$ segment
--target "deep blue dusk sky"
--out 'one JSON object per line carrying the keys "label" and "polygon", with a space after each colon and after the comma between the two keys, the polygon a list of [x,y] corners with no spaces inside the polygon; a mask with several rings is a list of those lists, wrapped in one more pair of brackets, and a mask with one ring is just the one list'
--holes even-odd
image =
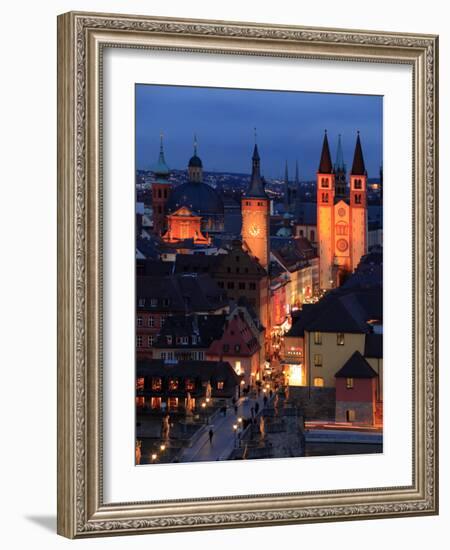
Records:
{"label": "deep blue dusk sky", "polygon": [[369,177],[377,177],[382,160],[382,96],[265,91],[212,88],[143,85],[136,85],[136,140],[138,169],[150,169],[156,163],[159,151],[159,134],[163,131],[166,162],[171,169],[185,169],[193,150],[193,134],[197,135],[198,153],[202,160],[205,171],[214,171],[250,173],[255,126],[261,159],[262,174],[268,177],[283,177],[285,160],[289,161],[289,179],[294,179],[295,163],[298,159],[301,180],[313,180],[318,167],[324,130],[327,128],[333,163],[335,159],[338,134],[342,134],[343,149],[348,171],[351,167],[357,130],[360,130],[363,152]]}

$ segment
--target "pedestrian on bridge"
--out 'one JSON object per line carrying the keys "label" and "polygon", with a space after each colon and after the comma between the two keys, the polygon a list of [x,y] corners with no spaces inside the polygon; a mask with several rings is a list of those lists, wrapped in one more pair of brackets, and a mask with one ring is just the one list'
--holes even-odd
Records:
{"label": "pedestrian on bridge", "polygon": [[209,439],[210,445],[212,445],[212,441],[213,439],[214,433],[212,429],[210,429],[208,435],[209,435]]}

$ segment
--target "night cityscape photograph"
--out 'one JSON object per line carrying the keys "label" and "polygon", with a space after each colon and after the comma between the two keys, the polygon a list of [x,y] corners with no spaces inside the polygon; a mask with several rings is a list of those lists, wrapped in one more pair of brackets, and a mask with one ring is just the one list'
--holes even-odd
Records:
{"label": "night cityscape photograph", "polygon": [[383,443],[383,98],[379,96],[138,84],[135,88],[136,208],[136,387],[135,465],[382,453]]}

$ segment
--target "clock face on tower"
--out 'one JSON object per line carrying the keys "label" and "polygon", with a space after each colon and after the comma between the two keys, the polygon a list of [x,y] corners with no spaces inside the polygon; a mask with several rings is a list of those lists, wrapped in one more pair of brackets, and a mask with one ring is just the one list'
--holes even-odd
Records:
{"label": "clock face on tower", "polygon": [[340,252],[344,252],[347,250],[348,246],[348,244],[346,240],[344,239],[339,239],[337,242],[337,247]]}
{"label": "clock face on tower", "polygon": [[258,236],[260,232],[260,228],[256,223],[252,223],[250,226],[249,231],[250,235],[254,236],[254,237]]}

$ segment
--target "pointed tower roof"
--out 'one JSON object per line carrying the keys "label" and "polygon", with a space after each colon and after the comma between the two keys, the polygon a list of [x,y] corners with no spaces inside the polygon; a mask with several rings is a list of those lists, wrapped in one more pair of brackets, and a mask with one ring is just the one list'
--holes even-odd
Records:
{"label": "pointed tower roof", "polygon": [[260,158],[258,148],[256,142],[255,144],[252,157],[252,172],[251,176],[250,183],[244,195],[245,197],[252,198],[268,198],[266,194],[263,181],[261,177],[260,170]]}
{"label": "pointed tower roof", "polygon": [[360,138],[359,131],[357,133],[357,137],[354,155],[352,168],[351,173],[353,175],[367,175],[364,162]]}
{"label": "pointed tower roof", "polygon": [[318,172],[319,173],[327,174],[332,173],[332,164],[329,146],[327,135],[327,131],[325,130],[321,156]]}
{"label": "pointed tower roof", "polygon": [[170,172],[169,168],[166,163],[164,155],[163,138],[163,134],[161,131],[160,138],[160,150],[159,154],[158,161],[153,171],[154,171],[155,175],[160,176],[168,176]]}
{"label": "pointed tower roof", "polygon": [[338,139],[338,144],[337,148],[336,159],[334,169],[336,173],[338,171],[345,172],[346,169],[344,161],[343,151],[342,147],[341,134],[339,134]]}

